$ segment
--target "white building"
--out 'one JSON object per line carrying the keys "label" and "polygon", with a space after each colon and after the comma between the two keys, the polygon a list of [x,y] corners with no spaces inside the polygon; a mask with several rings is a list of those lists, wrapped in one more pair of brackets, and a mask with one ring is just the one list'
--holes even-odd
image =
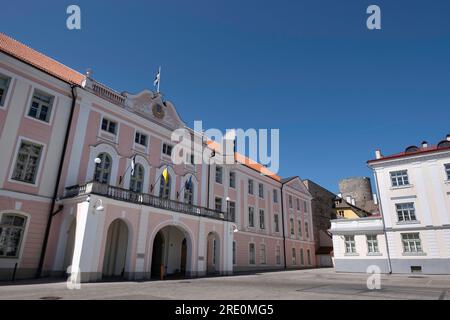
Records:
{"label": "white building", "polygon": [[[402,273],[421,272],[428,274],[450,274],[450,134],[446,139],[434,146],[430,146],[424,141],[420,147],[410,146],[404,152],[384,157],[380,151],[376,151],[376,159],[368,161],[368,166],[374,170],[375,181],[380,200],[381,218],[349,220],[336,220],[332,222],[332,229],[336,271],[365,272],[367,267],[372,264],[378,265],[382,272]],[[367,248],[376,244],[378,248],[377,257]]]}

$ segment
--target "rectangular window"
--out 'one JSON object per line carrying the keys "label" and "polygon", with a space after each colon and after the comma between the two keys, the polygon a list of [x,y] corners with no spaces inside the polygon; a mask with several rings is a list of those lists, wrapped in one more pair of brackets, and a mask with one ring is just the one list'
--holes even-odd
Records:
{"label": "rectangular window", "polygon": [[0,106],[4,106],[5,105],[5,101],[8,90],[10,84],[11,78],[4,75],[0,74]]}
{"label": "rectangular window", "polygon": [[297,264],[296,257],[296,249],[294,248],[292,248],[292,264],[295,265]]}
{"label": "rectangular window", "polygon": [[136,130],[135,137],[135,143],[139,144],[146,147],[147,145],[148,136],[144,134],[137,131]]}
{"label": "rectangular window", "polygon": [[265,244],[261,244],[260,247],[260,264],[266,264],[266,248]]}
{"label": "rectangular window", "polygon": [[300,199],[297,198],[296,201],[297,210],[300,211]]}
{"label": "rectangular window", "polygon": [[349,254],[357,253],[356,252],[355,240],[354,236],[345,236],[345,252]]}
{"label": "rectangular window", "polygon": [[234,222],[236,222],[236,218],[235,214],[236,210],[236,205],[234,201],[229,201],[228,207],[230,220]]}
{"label": "rectangular window", "polygon": [[110,133],[115,135],[116,133],[117,126],[116,122],[113,121],[106,118],[103,118],[102,120],[102,124],[101,128],[102,130]]}
{"label": "rectangular window", "polygon": [[49,122],[53,103],[54,97],[43,92],[39,90],[35,89],[33,95],[30,108],[28,114],[31,117],[42,121]]}
{"label": "rectangular window", "polygon": [[274,216],[274,232],[279,232],[279,216],[280,215],[276,214]]}
{"label": "rectangular window", "polygon": [[253,227],[255,226],[254,223],[254,209],[253,207],[249,207],[248,210],[248,219],[249,227]]}
{"label": "rectangular window", "polygon": [[313,264],[311,262],[311,254],[309,249],[307,249],[307,257],[308,265],[309,265]]}
{"label": "rectangular window", "polygon": [[301,238],[302,236],[302,225],[301,220],[298,220],[298,237]]}
{"label": "rectangular window", "polygon": [[378,243],[377,236],[378,235],[367,235],[366,237],[367,239],[368,253],[379,253]]}
{"label": "rectangular window", "polygon": [[390,172],[392,187],[406,186],[409,185],[409,180],[407,172],[407,170],[400,170],[402,171],[398,171]]}
{"label": "rectangular window", "polygon": [[257,262],[254,261],[256,260],[255,257],[255,245],[254,243],[250,243],[249,246],[249,264],[253,265]]}
{"label": "rectangular window", "polygon": [[301,265],[302,265],[306,264],[304,262],[304,252],[302,247],[300,250],[300,261]]}
{"label": "rectangular window", "polygon": [[25,225],[26,219],[27,218],[12,214],[2,214],[0,222],[0,257],[14,258],[18,257],[20,251],[20,247],[23,236]]}
{"label": "rectangular window", "polygon": [[278,203],[278,190],[274,189],[273,192],[273,201],[274,203]]}
{"label": "rectangular window", "polygon": [[260,198],[264,198],[264,185],[260,183],[258,186],[259,192],[259,196]]}
{"label": "rectangular window", "polygon": [[215,179],[216,183],[222,184],[223,176],[223,171],[222,167],[218,166],[216,166],[215,173]]}
{"label": "rectangular window", "polygon": [[236,241],[233,241],[233,256],[232,254],[233,265],[236,265]]}
{"label": "rectangular window", "polygon": [[162,151],[163,155],[169,156],[170,157],[171,155],[173,146],[169,144],[165,143],[163,143]]}
{"label": "rectangular window", "polygon": [[20,181],[35,184],[38,169],[43,146],[26,141],[22,141],[17,155],[16,162],[13,173],[12,179]]}
{"label": "rectangular window", "polygon": [[232,188],[236,188],[236,173],[234,172],[230,172],[229,181],[229,187]]}
{"label": "rectangular window", "polygon": [[259,212],[259,219],[260,225],[260,229],[265,229],[265,215],[264,210],[261,209]]}
{"label": "rectangular window", "polygon": [[222,210],[222,198],[218,197],[216,197],[215,200],[215,210],[219,212],[223,211]]}
{"label": "rectangular window", "polygon": [[289,208],[293,208],[293,200],[291,195],[289,195],[288,200],[289,204]]}
{"label": "rectangular window", "polygon": [[308,222],[305,222],[305,232],[306,238],[309,238],[309,227]]}
{"label": "rectangular window", "polygon": [[307,201],[303,201],[304,205],[304,212],[307,213],[308,211],[308,206]]}
{"label": "rectangular window", "polygon": [[281,264],[281,247],[277,245],[276,248],[276,264],[279,265]]}
{"label": "rectangular window", "polygon": [[416,219],[414,203],[403,203],[399,204],[396,204],[396,210],[399,222],[412,221],[416,221]]}
{"label": "rectangular window", "polygon": [[295,234],[295,232],[294,219],[292,218],[290,218],[290,234],[293,235]]}
{"label": "rectangular window", "polygon": [[445,164],[445,169],[448,182],[449,180],[450,182],[450,164]]}
{"label": "rectangular window", "polygon": [[253,180],[249,179],[248,182],[248,194],[253,194],[253,184],[254,184]]}
{"label": "rectangular window", "polygon": [[402,238],[403,247],[404,253],[422,253],[422,249],[421,242],[419,235],[419,233],[403,233],[405,234],[401,234]]}

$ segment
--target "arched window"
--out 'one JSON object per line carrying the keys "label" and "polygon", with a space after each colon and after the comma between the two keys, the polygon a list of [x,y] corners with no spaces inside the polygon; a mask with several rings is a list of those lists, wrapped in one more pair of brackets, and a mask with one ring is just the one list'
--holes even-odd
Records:
{"label": "arched window", "polygon": [[167,181],[165,181],[163,176],[161,174],[160,179],[160,191],[159,196],[164,199],[168,199],[170,198],[171,188],[171,178],[169,174],[167,177]]}
{"label": "arched window", "polygon": [[101,161],[100,163],[96,163],[95,169],[94,180],[94,181],[105,184],[109,184],[109,182],[111,174],[112,160],[110,155],[106,153],[101,153],[97,156]]}
{"label": "arched window", "polygon": [[19,215],[6,213],[1,215],[0,224],[0,257],[11,257],[13,258],[18,257],[23,236],[26,222],[26,217]]}
{"label": "arched window", "polygon": [[186,182],[185,186],[184,195],[184,202],[188,204],[193,205],[194,187],[192,181],[190,182]]}
{"label": "arched window", "polygon": [[131,175],[130,184],[130,190],[138,193],[142,193],[143,192],[144,172],[144,167],[140,164],[136,164],[134,170],[133,174]]}

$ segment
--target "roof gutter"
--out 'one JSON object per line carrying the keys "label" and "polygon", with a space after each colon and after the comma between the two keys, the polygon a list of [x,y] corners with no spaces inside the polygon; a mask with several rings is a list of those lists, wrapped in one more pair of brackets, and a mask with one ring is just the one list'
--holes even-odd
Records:
{"label": "roof gutter", "polygon": [[[65,137],[61,154],[55,186],[51,203],[48,215],[48,218],[44,238],[40,258],[39,263],[36,274],[36,278],[42,277],[42,273],[47,249],[51,226],[52,221],[53,217],[56,213],[54,213],[54,208],[57,200],[58,192],[60,184],[64,161],[65,156],[67,149],[70,132],[72,126],[72,122],[75,108],[76,98],[77,100],[76,89],[77,85],[70,84],[71,89],[72,101],[71,108],[66,130]],[[60,207],[57,212],[61,211]]]}

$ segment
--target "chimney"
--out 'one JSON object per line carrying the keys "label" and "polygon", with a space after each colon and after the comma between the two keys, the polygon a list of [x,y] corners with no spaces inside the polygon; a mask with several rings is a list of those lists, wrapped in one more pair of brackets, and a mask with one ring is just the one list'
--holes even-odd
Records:
{"label": "chimney", "polygon": [[422,148],[427,148],[428,146],[428,142],[426,141],[422,141],[421,146],[422,144]]}
{"label": "chimney", "polygon": [[381,159],[382,157],[381,150],[378,149],[375,151],[375,155],[376,159]]}
{"label": "chimney", "polygon": [[373,195],[373,200],[375,205],[378,205],[378,200],[377,195],[375,192]]}

